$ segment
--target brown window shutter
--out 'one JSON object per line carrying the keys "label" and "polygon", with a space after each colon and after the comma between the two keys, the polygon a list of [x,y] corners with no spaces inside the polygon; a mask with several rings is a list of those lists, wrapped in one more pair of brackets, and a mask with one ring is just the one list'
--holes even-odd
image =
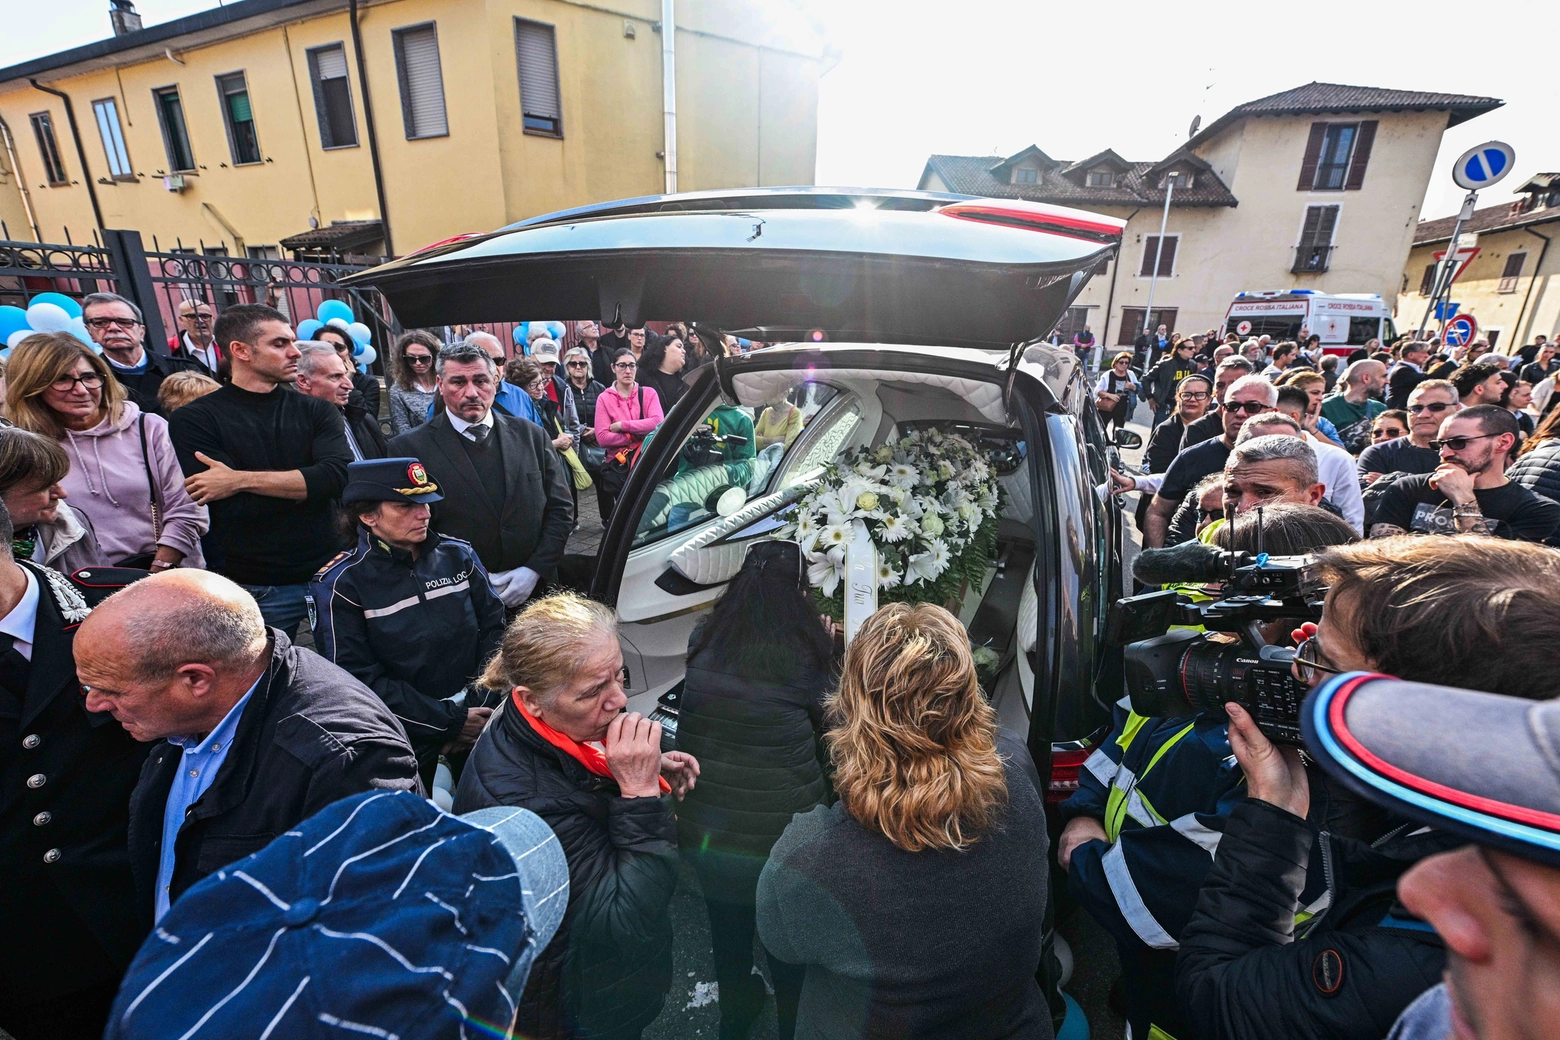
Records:
{"label": "brown window shutter", "polygon": [[1326,132],[1327,124],[1322,122],[1312,123],[1300,172],[1297,191],[1310,191],[1313,187]]}
{"label": "brown window shutter", "polygon": [[1374,120],[1366,120],[1360,124],[1345,184],[1345,190],[1358,190],[1362,187],[1366,169],[1371,153],[1378,123]]}
{"label": "brown window shutter", "polygon": [[1159,277],[1169,277],[1173,273],[1177,248],[1180,237],[1167,235],[1160,258],[1159,271]]}
{"label": "brown window shutter", "polygon": [[1307,208],[1301,236],[1301,245],[1310,245],[1316,242],[1318,229],[1321,223],[1323,210],[1327,207],[1312,206]]}

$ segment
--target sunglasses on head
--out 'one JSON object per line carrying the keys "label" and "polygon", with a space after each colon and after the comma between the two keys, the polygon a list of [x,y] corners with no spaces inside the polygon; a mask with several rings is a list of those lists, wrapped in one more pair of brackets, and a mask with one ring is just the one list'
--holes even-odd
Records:
{"label": "sunglasses on head", "polygon": [[1421,404],[1410,404],[1407,409],[1412,414],[1416,415],[1426,411],[1436,414],[1438,414],[1452,407],[1451,402],[1433,402]]}
{"label": "sunglasses on head", "polygon": [[1258,401],[1235,402],[1226,402],[1225,408],[1233,412],[1243,412],[1247,415],[1254,415],[1267,410],[1270,406]]}

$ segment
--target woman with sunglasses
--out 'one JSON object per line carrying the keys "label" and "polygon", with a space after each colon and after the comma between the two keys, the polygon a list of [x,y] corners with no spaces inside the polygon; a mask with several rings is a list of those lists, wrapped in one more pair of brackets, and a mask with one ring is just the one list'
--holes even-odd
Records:
{"label": "woman with sunglasses", "polygon": [[1371,444],[1378,444],[1408,436],[1409,416],[1406,410],[1388,410],[1381,413],[1375,418],[1371,432]]}
{"label": "woman with sunglasses", "polygon": [[631,349],[623,349],[613,358],[614,383],[599,395],[596,402],[595,429],[597,443],[606,451],[600,479],[595,481],[603,526],[608,520],[645,438],[665,419],[656,390],[637,384],[638,363]]}
{"label": "woman with sunglasses", "polygon": [[39,334],[25,338],[11,353],[6,391],[9,416],[18,427],[58,441],[69,456],[69,471],[59,482],[77,512],[89,517],[106,562],[139,569],[161,570],[182,565],[204,567],[201,538],[211,525],[207,509],[191,500],[168,431],[166,419],[145,412],[125,397],[124,389],[112,375],[105,360],[69,334]]}
{"label": "woman with sunglasses", "polygon": [[[698,876],[708,911],[720,1003],[719,1037],[745,1037],[766,1003],[763,979],[754,974],[755,893],[770,850],[795,815],[829,803],[829,787],[822,764],[823,701],[832,684],[835,644],[830,627],[820,618],[806,590],[805,565],[799,544],[789,540],[753,544],[740,571],[690,637],[685,687],[680,701],[677,747],[701,762],[699,781],[678,810],[679,848]],[[768,956],[781,1038],[792,1035],[803,971]]]}
{"label": "woman with sunglasses", "polygon": [[1133,413],[1140,388],[1139,380],[1130,368],[1132,357],[1130,353],[1123,352],[1117,354],[1112,362],[1111,368],[1100,376],[1096,386],[1096,405],[1102,421],[1108,427],[1113,422],[1117,431],[1122,430]]}
{"label": "woman with sunglasses", "polygon": [[585,347],[577,346],[564,353],[564,378],[574,399],[580,425],[580,443],[576,446],[581,460],[594,478],[604,460],[604,451],[596,441],[594,426],[597,400],[606,387],[593,377],[593,357]]}
{"label": "woman with sunglasses", "polygon": [[403,334],[395,342],[391,370],[393,380],[389,392],[389,414],[392,436],[407,432],[424,422],[430,406],[437,395],[437,379],[435,373],[435,363],[440,344],[434,336],[422,330],[413,330]]}

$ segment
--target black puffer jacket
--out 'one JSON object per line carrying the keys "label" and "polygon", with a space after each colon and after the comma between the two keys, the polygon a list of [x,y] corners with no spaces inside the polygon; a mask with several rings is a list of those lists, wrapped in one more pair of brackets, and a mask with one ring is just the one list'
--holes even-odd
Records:
{"label": "black puffer jacket", "polygon": [[707,898],[751,904],[760,874],[772,847],[794,816],[829,801],[821,758],[822,702],[829,679],[818,672],[803,672],[787,684],[744,676],[716,650],[706,649],[690,658],[679,712],[678,749],[692,754],[702,767],[697,785],[681,805],[678,823],[680,846],[695,868]]}
{"label": "black puffer jacket", "polygon": [[476,745],[462,775],[454,802],[457,814],[495,805],[521,806],[538,814],[550,825],[564,849],[569,869],[569,904],[561,927],[533,966],[520,1007],[515,1033],[530,1038],[636,1038],[659,1012],[671,981],[671,929],[669,906],[677,880],[676,825],[668,804],[661,798],[623,798],[615,781],[592,774],[573,758],[544,741],[506,701]]}
{"label": "black puffer jacket", "polygon": [[1556,501],[1560,501],[1560,439],[1553,439],[1540,444],[1531,451],[1517,459],[1507,470],[1507,477],[1537,494]]}
{"label": "black puffer jacket", "polygon": [[[1396,906],[1396,881],[1414,862],[1462,843],[1449,835],[1407,825],[1370,845],[1323,831],[1318,837],[1302,819],[1261,800],[1246,800],[1231,813],[1192,918],[1181,937],[1176,976],[1177,997],[1191,1033],[1202,1040],[1254,1040],[1279,1036],[1292,1040],[1376,1040],[1386,1034],[1402,1010],[1421,993],[1440,981],[1446,955],[1438,935]],[[1299,929],[1294,923],[1314,839],[1321,841],[1330,902]]]}

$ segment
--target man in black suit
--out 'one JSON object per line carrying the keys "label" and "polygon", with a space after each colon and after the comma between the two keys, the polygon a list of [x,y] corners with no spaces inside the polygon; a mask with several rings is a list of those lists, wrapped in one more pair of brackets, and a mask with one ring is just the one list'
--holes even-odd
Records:
{"label": "man in black suit", "polygon": [[1430,345],[1423,341],[1413,341],[1403,347],[1400,362],[1392,368],[1388,380],[1387,409],[1403,409],[1407,407],[1409,395],[1418,384],[1428,378],[1423,371],[1430,358]]}
{"label": "man in black suit", "polygon": [[137,924],[127,833],[129,800],[147,753],[109,714],[89,712],[79,691],[72,651],[76,628],[89,613],[85,601],[59,573],[12,558],[12,519],[0,504],[0,937],[0,1030],[20,1040],[100,1038],[121,977],[146,932]]}
{"label": "man in black suit", "polygon": [[467,342],[443,348],[437,358],[438,388],[445,408],[428,422],[389,441],[391,457],[418,457],[445,497],[433,506],[432,524],[439,533],[471,542],[506,608],[514,612],[556,568],[573,527],[574,514],[566,465],[538,425],[493,411],[499,376],[491,359],[479,346]]}

